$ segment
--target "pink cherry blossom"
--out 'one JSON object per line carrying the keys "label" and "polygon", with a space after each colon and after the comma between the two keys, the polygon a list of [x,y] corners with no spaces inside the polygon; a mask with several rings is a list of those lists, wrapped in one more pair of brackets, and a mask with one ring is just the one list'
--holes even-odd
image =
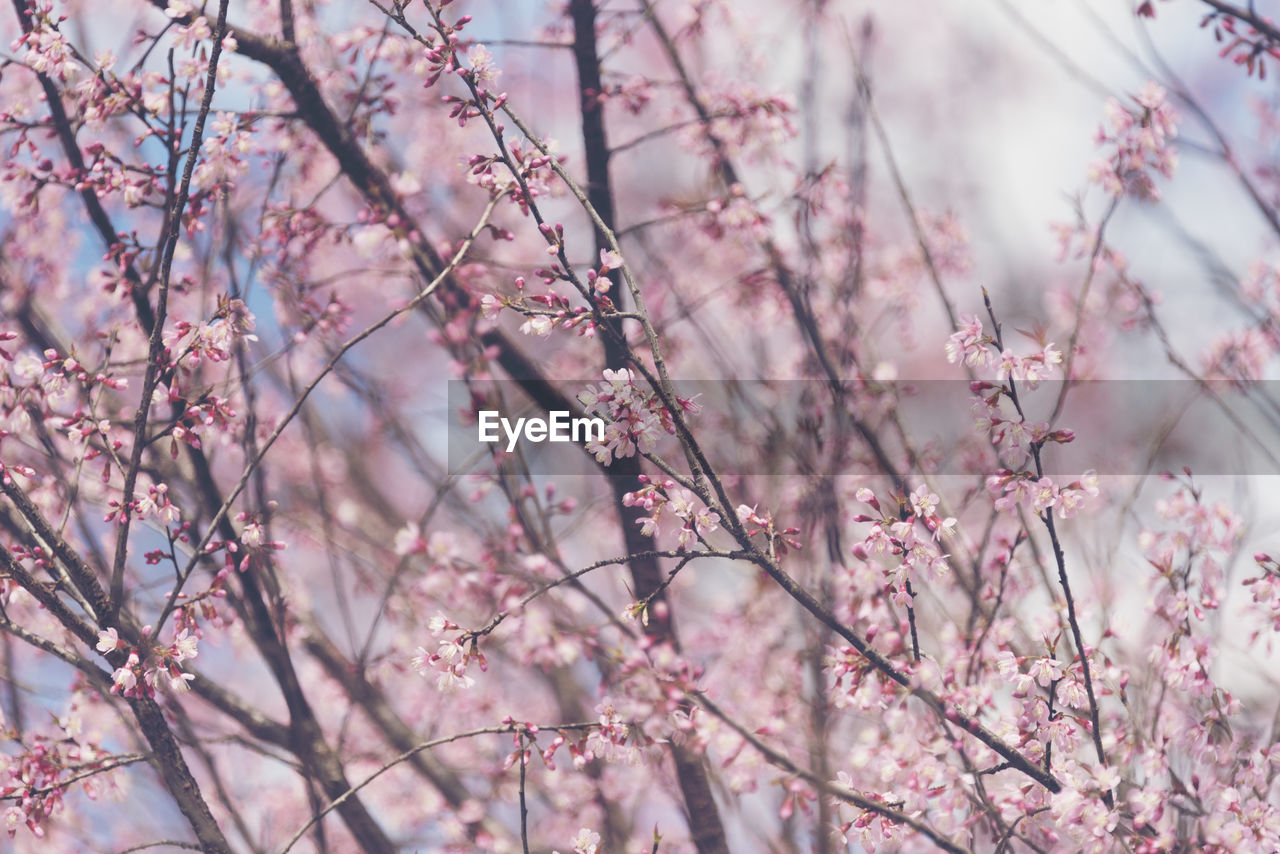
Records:
{"label": "pink cherry blossom", "polygon": [[[0,88],[0,531],[0,818],[15,853],[172,847],[205,851],[690,852],[769,850],[1126,852],[1280,850],[1273,656],[1280,623],[1280,562],[1271,528],[1276,409],[1267,392],[1280,356],[1280,110],[1265,88],[1280,56],[1280,30],[1254,4],[1187,0],[1136,3],[1079,32],[1031,3],[1012,25],[1002,4],[901,4],[720,2],[358,3],[16,0]],[[502,454],[473,439],[486,411],[509,417],[600,419],[604,432],[558,447],[531,437]],[[1124,15],[1141,17],[1152,82],[1125,78]]]}

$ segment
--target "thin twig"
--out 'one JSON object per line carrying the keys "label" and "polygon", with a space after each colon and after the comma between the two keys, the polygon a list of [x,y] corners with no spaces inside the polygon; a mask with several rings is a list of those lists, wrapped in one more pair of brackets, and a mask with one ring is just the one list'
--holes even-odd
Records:
{"label": "thin twig", "polygon": [[823,793],[837,798],[859,808],[876,814],[892,822],[906,826],[926,837],[942,850],[954,854],[972,854],[969,850],[950,841],[938,831],[919,820],[889,806],[862,795],[843,785],[824,780],[797,765],[783,754],[769,746],[756,735],[731,718],[716,704],[703,694],[699,693],[694,696],[696,703],[727,725],[775,766],[812,784]]}
{"label": "thin twig", "polygon": [[[221,506],[208,525],[204,536],[195,549],[183,573],[184,580],[190,575],[216,531],[218,525],[228,514],[232,504],[241,493],[269,450],[298,413],[315,388],[330,374],[338,363],[349,351],[403,314],[414,309],[431,295],[461,262],[476,239],[480,235],[503,194],[499,194],[490,200],[473,230],[462,242],[452,259],[433,280],[405,305],[391,312],[372,324],[340,346],[317,375],[306,386],[277,426],[263,443],[254,457],[246,466],[233,490],[226,495]],[[177,598],[175,590],[156,625],[157,633],[165,618],[175,607]]]}
{"label": "thin twig", "polygon": [[526,799],[526,757],[525,734],[522,729],[518,735],[518,753],[517,760],[520,769],[519,776],[519,795],[520,831],[523,854],[529,854],[528,827],[528,811]]}
{"label": "thin twig", "polygon": [[[109,757],[90,763],[79,773],[50,785],[33,789],[22,789],[12,795],[0,797],[0,801],[7,800],[19,801],[30,797],[41,796],[66,787],[80,781],[114,769],[149,760],[151,756],[147,754],[129,754],[119,756]],[[97,762],[110,763],[97,765]]]}
{"label": "thin twig", "polygon": [[[334,809],[386,772],[420,752],[453,742],[482,735],[521,732],[527,728],[525,724],[512,723],[504,725],[481,728],[421,743],[391,759],[360,782],[334,800],[299,829],[295,833],[278,854],[287,854],[309,829],[314,824]],[[600,726],[598,722],[583,722],[579,723],[544,726],[539,729],[556,730],[582,730]]]}
{"label": "thin twig", "polygon": [[138,410],[135,415],[132,450],[120,501],[120,517],[109,591],[109,610],[105,623],[112,626],[123,603],[125,568],[134,492],[146,444],[145,435],[153,396],[160,378],[160,364],[173,261],[182,229],[182,219],[189,197],[192,178],[200,152],[206,120],[210,111],[217,80],[217,69],[227,28],[226,20],[229,0],[221,0],[214,32],[203,96],[193,131],[181,180],[173,206],[168,215],[168,230],[162,241],[164,247],[161,266],[154,326],[151,331],[147,362]]}
{"label": "thin twig", "polygon": [[[1101,738],[1099,706],[1094,689],[1088,652],[1085,646],[1066,567],[1065,554],[1058,535],[1051,507],[1039,515],[1048,532],[1061,585],[1066,601],[1068,623],[1081,665],[1084,685],[1089,704],[1091,734],[1097,758],[1101,766],[1108,767],[1108,762]],[[984,289],[983,295],[986,308],[992,323],[996,345],[1000,350],[1004,349],[1001,327],[996,318],[989,296]],[[1025,416],[1018,396],[1014,379],[1009,377],[1006,386],[1010,399],[1021,418],[1025,421]],[[1044,478],[1040,441],[1030,445],[1038,478]],[[1103,801],[1109,809],[1115,804],[1110,789],[1103,792]],[[1052,772],[1046,766],[1046,773]]]}

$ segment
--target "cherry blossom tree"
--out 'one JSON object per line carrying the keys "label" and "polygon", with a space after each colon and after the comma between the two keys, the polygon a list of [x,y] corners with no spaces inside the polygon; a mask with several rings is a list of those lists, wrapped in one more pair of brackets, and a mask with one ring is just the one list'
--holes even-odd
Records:
{"label": "cherry blossom tree", "polygon": [[[1129,3],[1118,20],[1086,15],[1084,37],[996,0],[971,44],[975,3],[899,12],[850,0],[569,0],[561,3],[272,0],[14,0],[0,79],[4,242],[0,252],[0,724],[3,827],[15,851],[393,852],[1275,851],[1280,845],[1273,641],[1280,624],[1280,544],[1267,540],[1278,411],[1268,389],[1280,348],[1280,106],[1270,88],[1280,31],[1258,5],[1199,0]],[[955,183],[1009,132],[995,123],[1010,94],[983,76],[1031,63],[1089,104],[1064,147],[1087,155],[1031,217],[1012,215],[1017,181],[995,168]],[[545,443],[557,413],[601,425],[585,442]],[[508,443],[478,441],[482,410],[525,425]],[[1080,57],[1106,54],[1128,64],[1112,78]],[[998,208],[1017,234],[982,224]]]}

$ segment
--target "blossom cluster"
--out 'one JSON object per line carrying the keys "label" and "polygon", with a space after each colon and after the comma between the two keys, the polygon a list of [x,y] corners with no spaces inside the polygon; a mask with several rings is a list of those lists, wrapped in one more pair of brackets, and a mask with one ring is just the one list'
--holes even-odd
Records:
{"label": "blossom cluster", "polygon": [[[585,446],[602,465],[614,460],[652,452],[662,435],[676,433],[671,413],[656,393],[644,387],[636,373],[628,368],[603,371],[604,382],[598,386],[589,386],[577,396],[589,415],[599,416],[606,421],[604,441],[591,441]],[[696,413],[700,407],[693,399],[676,398],[683,413]]]}
{"label": "blossom cluster", "polygon": [[664,513],[672,517],[679,526],[676,533],[678,550],[684,551],[696,541],[705,542],[705,538],[719,528],[720,516],[700,502],[690,490],[681,488],[672,480],[655,481],[642,474],[639,479],[642,485],[639,490],[626,493],[623,498],[623,505],[642,508],[648,515],[638,521],[645,536],[657,538],[661,534],[660,525]]}
{"label": "blossom cluster", "polygon": [[1214,689],[1209,669],[1215,655],[1209,636],[1202,630],[1209,613],[1220,608],[1225,595],[1225,570],[1221,559],[1235,550],[1242,532],[1241,520],[1223,503],[1203,500],[1199,488],[1188,478],[1171,497],[1159,501],[1156,510],[1170,527],[1164,530],[1144,530],[1138,538],[1145,558],[1155,572],[1149,580],[1153,590],[1146,610],[1165,626],[1149,657],[1171,686],[1189,697],[1208,697]]}
{"label": "blossom cluster", "polygon": [[1094,142],[1109,149],[1108,158],[1091,166],[1090,178],[1112,196],[1130,195],[1140,199],[1159,200],[1160,193],[1152,176],[1153,171],[1166,178],[1171,177],[1177,161],[1177,152],[1172,143],[1177,136],[1177,115],[1169,103],[1167,91],[1150,81],[1141,92],[1132,98],[1135,106],[1128,106],[1115,99],[1110,99],[1105,106],[1105,121],[1098,128]]}
{"label": "blossom cluster", "polygon": [[962,363],[968,367],[995,367],[998,382],[1015,381],[1034,389],[1041,380],[1050,378],[1063,360],[1062,353],[1051,343],[1044,345],[1039,351],[1026,356],[1018,356],[1010,349],[996,347],[996,340],[985,333],[981,320],[971,315],[961,315],[959,328],[948,339],[945,346],[946,357],[949,363]]}
{"label": "blossom cluster", "polygon": [[1074,517],[1084,506],[1088,500],[1099,496],[1099,481],[1096,472],[1087,472],[1078,479],[1061,486],[1048,476],[1036,477],[1030,473],[1002,470],[987,477],[986,486],[994,499],[993,504],[998,511],[1015,512],[1020,506],[1040,517],[1054,511],[1062,519]]}
{"label": "blossom cluster", "polygon": [[19,827],[24,825],[36,839],[46,839],[46,827],[65,806],[64,797],[74,781],[80,781],[85,793],[92,799],[97,798],[104,788],[101,777],[94,776],[93,772],[110,766],[111,756],[96,742],[83,736],[74,710],[63,718],[53,717],[53,732],[39,731],[25,734],[25,739],[14,739],[22,748],[17,756],[0,755],[0,800],[13,802],[0,820],[10,840],[15,837]]}
{"label": "blossom cluster", "polygon": [[253,333],[255,318],[240,299],[227,298],[222,300],[215,315],[208,321],[194,323],[184,320],[178,320],[171,330],[166,330],[162,339],[172,363],[188,371],[194,370],[202,361],[224,362],[232,358],[237,341],[252,342],[258,339]]}
{"label": "blossom cluster", "polygon": [[1146,608],[1151,617],[1147,662],[1153,682],[1171,699],[1153,710],[1149,732],[1150,746],[1134,758],[1146,784],[1129,792],[1128,801],[1136,821],[1153,839],[1153,850],[1163,850],[1185,835],[1181,815],[1187,802],[1197,807],[1190,815],[1206,850],[1227,851],[1274,847],[1280,839],[1280,811],[1268,796],[1276,760],[1272,737],[1251,727],[1242,715],[1243,703],[1220,684],[1217,662],[1223,650],[1210,618],[1227,600],[1225,561],[1236,551],[1244,532],[1242,520],[1222,502],[1208,500],[1187,472],[1177,478],[1176,492],[1156,504],[1163,526],[1143,531],[1139,541],[1151,571],[1147,579],[1152,592]]}
{"label": "blossom cluster", "polygon": [[[1023,464],[1034,458],[1039,469],[1039,452],[1047,444],[1067,444],[1075,440],[1074,431],[1063,428],[1053,429],[1047,422],[1028,419],[1018,394],[1018,388],[1035,389],[1040,381],[1052,376],[1063,359],[1060,351],[1050,342],[1028,356],[1019,356],[1007,348],[1000,348],[995,338],[987,335],[979,318],[966,315],[946,343],[947,358],[951,363],[961,362],[970,367],[995,367],[997,381],[974,380],[969,384],[974,400],[971,411],[976,429],[989,437],[993,446]],[[1010,512],[1021,506],[1039,516],[1055,511],[1060,518],[1070,518],[1076,515],[1088,499],[1098,497],[1099,491],[1097,474],[1089,471],[1077,480],[1061,485],[1048,476],[1023,469],[1002,468],[986,477],[986,485],[993,497],[996,510]]]}
{"label": "blossom cluster", "polygon": [[[523,214],[529,214],[530,204],[543,197],[554,196],[557,191],[554,176],[553,162],[560,157],[555,154],[545,154],[531,146],[513,142],[504,155],[489,152],[472,154],[460,160],[468,182],[485,190],[493,197],[506,194],[511,203]],[[509,240],[515,239],[512,232],[494,227],[489,230],[494,237]],[[549,150],[555,146],[547,145]]]}
{"label": "blossom cluster", "polygon": [[60,81],[67,81],[76,77],[80,70],[76,61],[75,50],[59,29],[59,25],[66,20],[65,16],[54,17],[52,2],[37,3],[32,15],[32,26],[29,31],[12,42],[11,49],[19,54],[23,63],[32,69]]}
{"label": "blossom cluster", "polygon": [[[600,851],[601,835],[585,827],[579,830],[572,840],[572,854],[596,854]],[[558,850],[552,854],[561,854]]]}
{"label": "blossom cluster", "polygon": [[761,510],[758,506],[749,506],[744,504],[737,507],[735,513],[740,523],[744,526],[747,536],[751,538],[762,536],[771,555],[777,558],[784,556],[789,549],[798,550],[802,548],[802,544],[797,535],[801,533],[798,527],[792,526],[778,527],[771,512],[767,510]]}
{"label": "blossom cluster", "polygon": [[[1267,553],[1257,553],[1255,560],[1263,574],[1246,579],[1243,583],[1249,588],[1254,609],[1262,617],[1262,626],[1269,629],[1271,633],[1280,633],[1280,561]],[[1258,629],[1253,632],[1251,640],[1256,640],[1263,629]],[[1269,637],[1268,642],[1269,649],[1271,645]]]}
{"label": "blossom cluster", "polygon": [[1226,381],[1242,389],[1266,378],[1268,369],[1280,350],[1280,265],[1260,261],[1252,264],[1240,284],[1242,297],[1247,300],[1253,312],[1248,326],[1223,332],[1211,342],[1200,357],[1202,374],[1206,379]]}
{"label": "blossom cluster", "polygon": [[[154,697],[158,686],[165,685],[173,692],[183,692],[190,689],[188,683],[195,678],[193,674],[182,671],[179,665],[198,656],[198,637],[185,627],[177,631],[172,641],[166,646],[153,645],[149,651],[143,652],[120,638],[116,628],[112,627],[99,632],[97,650],[105,655],[123,652],[127,655],[124,663],[116,668],[112,675],[112,692],[128,697]],[[144,643],[150,633],[150,626],[143,630]]]}
{"label": "blossom cluster", "polygon": [[467,672],[473,661],[483,673],[488,667],[488,661],[480,650],[475,636],[464,632],[449,638],[442,637],[445,633],[461,632],[460,626],[438,614],[430,620],[428,628],[433,636],[440,637],[434,653],[419,645],[411,662],[413,669],[424,676],[432,673],[436,675],[435,689],[444,693],[470,688],[476,684],[475,678]]}
{"label": "blossom cluster", "polygon": [[870,507],[876,513],[856,515],[853,521],[873,523],[863,539],[852,547],[853,556],[863,561],[881,557],[889,559],[884,567],[885,583],[897,605],[910,605],[911,595],[909,588],[912,578],[925,574],[929,577],[942,577],[950,572],[948,557],[939,546],[940,540],[953,534],[958,521],[953,517],[943,517],[937,512],[940,498],[926,486],[920,486],[904,500],[895,502],[894,513],[886,515],[879,500],[871,489],[863,487],[857,491],[857,500]]}
{"label": "blossom cluster", "polygon": [[[586,272],[585,282],[577,280],[557,263],[535,272],[548,287],[558,281],[570,282],[583,289],[592,306],[575,305],[570,298],[550,290],[536,294],[526,292],[526,277],[520,276],[515,279],[516,298],[508,298],[485,293],[480,300],[481,314],[487,319],[493,319],[504,309],[514,310],[526,318],[519,328],[522,334],[546,337],[556,328],[576,330],[578,335],[589,338],[595,336],[599,312],[611,313],[616,307],[608,294],[613,284],[612,273],[622,267],[622,258],[613,250],[601,250],[599,264]],[[564,229],[562,224],[551,225],[543,224],[541,230],[546,242],[546,250],[549,255],[558,256],[563,252]]]}
{"label": "blossom cluster", "polygon": [[[123,41],[95,3],[17,0],[0,88],[0,207],[5,249],[0,260],[1,643],[0,811],[15,848],[142,850],[161,838],[205,850],[386,850],[422,839],[449,851],[694,851],[843,842],[859,850],[1280,851],[1280,817],[1267,686],[1231,672],[1234,639],[1280,631],[1280,561],[1263,551],[1242,587],[1232,569],[1246,523],[1187,477],[1146,522],[1143,500],[1107,506],[1097,474],[1050,468],[1075,434],[1039,414],[1047,380],[1102,375],[1115,330],[1159,331],[1156,294],[1137,279],[1152,256],[1111,246],[1134,200],[1152,201],[1176,167],[1174,97],[1155,86],[1106,106],[1091,190],[1060,237],[1064,256],[1090,268],[1047,283],[1048,318],[1008,347],[999,321],[962,316],[945,356],[968,375],[975,434],[953,456],[969,474],[946,480],[944,442],[917,442],[922,423],[898,377],[929,368],[942,342],[920,321],[968,294],[971,273],[990,266],[989,228],[972,244],[952,201],[920,194],[903,112],[905,82],[875,43],[889,33],[895,55],[950,48],[889,3],[847,33],[840,4],[686,3],[479,3],[251,4],[216,47],[215,3],[144,2]],[[587,450],[610,477],[569,478],[483,454],[459,477],[430,435],[430,376],[461,375],[475,395],[504,375],[540,406],[566,392],[607,427]],[[1239,283],[1248,320],[1202,350],[1201,373],[1255,394],[1280,352],[1280,271],[1263,265]],[[1229,143],[1223,126],[1220,164],[1274,226],[1280,171]],[[666,378],[729,376],[730,408],[702,415]],[[120,811],[72,800],[137,779],[172,805],[134,798]],[[1225,12],[1208,15],[1236,55],[1276,43]],[[48,722],[58,690],[98,705],[94,720]],[[1135,542],[1093,543],[1134,520],[1149,526]],[[857,60],[853,75],[822,74],[832,56]],[[1172,328],[1157,342],[1173,360],[1185,341]],[[299,785],[282,787],[270,764],[290,768]],[[1040,328],[1072,331],[1061,350]],[[544,133],[583,129],[562,146]],[[769,475],[793,461],[804,476]]]}

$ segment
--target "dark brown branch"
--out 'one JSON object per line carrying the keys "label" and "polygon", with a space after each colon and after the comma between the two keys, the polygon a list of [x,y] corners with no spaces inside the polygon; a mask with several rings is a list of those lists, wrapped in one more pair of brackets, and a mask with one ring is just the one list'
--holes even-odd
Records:
{"label": "dark brown branch", "polygon": [[[362,195],[373,209],[388,216],[394,214],[401,220],[403,233],[427,234],[404,207],[385,172],[374,165],[347,127],[325,101],[317,83],[305,66],[293,45],[262,37],[234,25],[228,30],[237,42],[237,53],[271,68],[295,102],[298,116],[337,161],[340,171]],[[576,411],[577,404],[559,390],[504,332],[495,328],[482,336],[482,344],[498,349],[497,360],[507,374],[543,409]],[[429,282],[444,269],[444,262],[429,241],[424,237],[411,243],[411,260],[419,274]],[[472,309],[476,299],[450,275],[441,286],[441,294],[466,311]],[[152,5],[161,10],[167,9],[167,0],[152,0]],[[191,23],[188,16],[177,19],[180,23]]]}
{"label": "dark brown branch", "polygon": [[[1070,585],[1065,562],[1065,557],[1050,507],[1039,516],[1049,533],[1060,583],[1066,600],[1068,623],[1081,665],[1091,721],[1091,734],[1097,758],[1101,766],[1106,767],[1108,763],[1101,739],[1099,707],[1092,682],[1091,668],[1077,614],[1075,601]],[[1001,327],[995,316],[989,296],[983,291],[985,306],[992,322],[996,346],[1000,350],[1004,349]],[[1025,418],[1014,381],[1011,377],[1007,382],[1009,397],[1019,415],[1025,422]],[[1044,476],[1040,444],[1031,444],[1038,479]],[[1109,790],[1103,793],[1103,799],[1108,808],[1113,807],[1113,796]]]}
{"label": "dark brown branch", "polygon": [[1218,0],[1200,0],[1205,4],[1216,10],[1218,13],[1226,15],[1246,23],[1259,33],[1275,43],[1280,43],[1280,29],[1268,20],[1261,19],[1249,8],[1243,8]]}
{"label": "dark brown branch", "polygon": [[146,697],[129,698],[129,704],[154,755],[153,764],[192,828],[205,854],[229,854],[232,850],[207,805],[198,784],[187,765],[181,750],[156,700]]}
{"label": "dark brown branch", "polygon": [[[781,250],[771,238],[765,236],[760,239],[760,246],[768,259],[770,269],[779,287],[787,297],[798,326],[823,371],[838,406],[842,409],[847,408],[845,383],[831,357],[804,289],[786,262]],[[740,184],[740,175],[729,156],[728,148],[712,127],[713,115],[702,100],[674,41],[660,21],[650,0],[643,0],[646,15],[676,74],[688,102],[698,116],[705,137],[712,149],[714,158],[713,165],[726,190]],[[892,479],[897,489],[905,494],[909,486],[893,464],[875,431],[861,418],[853,418],[852,423],[858,434],[871,452],[881,470]]]}
{"label": "dark brown branch", "polygon": [[[55,133],[77,179],[83,178],[89,173],[69,118],[62,103],[61,94],[51,79],[45,73],[36,72],[47,104]],[[108,250],[119,244],[120,239],[93,187],[87,186],[78,192],[91,221]],[[123,273],[131,288],[132,301],[145,329],[149,332],[154,325],[154,315],[140,276],[131,264]],[[12,0],[25,34],[32,29],[29,0]]]}
{"label": "dark brown branch", "polygon": [[[339,759],[328,744],[302,689],[287,646],[263,595],[257,574],[268,577],[273,569],[254,566],[240,575],[249,633],[282,692],[289,711],[287,748],[299,758],[308,776],[317,781],[328,797],[334,798],[350,789]],[[395,852],[395,847],[358,797],[346,797],[337,809],[348,828],[367,852]],[[198,450],[192,455],[197,482],[207,508],[220,508],[224,503],[203,455]],[[224,514],[220,522],[220,535],[233,541],[237,534]]]}
{"label": "dark brown branch", "polygon": [[[383,692],[370,682],[362,669],[346,658],[333,642],[316,626],[312,626],[304,639],[305,647],[322,665],[329,676],[341,685],[353,704],[360,707],[381,732],[390,745],[403,753],[409,753],[421,739],[392,708]],[[407,761],[417,772],[434,786],[451,806],[458,809],[473,796],[459,775],[429,752],[411,753]],[[473,835],[482,828],[497,838],[503,834],[487,818],[469,825],[468,831]]]}
{"label": "dark brown branch", "polygon": [[292,0],[280,0],[280,11],[282,30],[282,34],[285,41],[292,44],[296,44],[296,40]]}
{"label": "dark brown branch", "polygon": [[[186,763],[180,748],[157,702],[146,695],[127,699],[130,707],[153,754],[152,762],[207,854],[230,854],[231,849],[202,795],[198,784]],[[96,633],[69,611],[51,588],[39,582],[17,562],[6,548],[0,548],[0,565],[6,574],[26,590],[67,629],[83,642],[91,646],[96,643]],[[123,650],[116,653],[123,658]]]}
{"label": "dark brown branch", "polygon": [[[49,547],[65,568],[76,588],[94,610],[92,617],[96,620],[102,621],[108,607],[108,599],[99,582],[97,576],[80,555],[53,528],[26,494],[9,475],[0,476],[0,490],[13,504],[22,518],[45,546]],[[112,624],[103,621],[101,625],[107,626]]]}
{"label": "dark brown branch", "polygon": [[814,785],[819,791],[871,813],[879,815],[891,822],[908,827],[932,841],[938,848],[951,854],[972,854],[968,850],[953,843],[939,832],[921,821],[885,804],[859,794],[844,786],[830,782],[797,765],[784,754],[772,748],[762,740],[730,717],[705,695],[699,695],[696,703],[727,725],[775,766]]}
{"label": "dark brown branch", "polygon": [[[604,227],[595,230],[597,252],[611,249],[607,232],[616,229],[615,202],[609,175],[609,150],[604,123],[600,63],[596,34],[596,10],[594,0],[572,0],[568,9],[574,25],[574,54],[577,73],[587,176],[587,197]],[[623,496],[634,487],[641,471],[638,456],[614,460],[609,466],[610,480],[627,551],[634,556],[629,565],[637,599],[667,601],[661,569],[656,558],[647,556],[650,548],[637,524],[645,513],[641,507],[624,505]],[[686,806],[691,837],[700,854],[728,854],[725,831],[712,793],[706,767],[699,756],[674,743],[672,750],[678,780]],[[609,369],[625,368],[632,361],[621,322],[613,319],[601,337]],[[678,648],[672,608],[656,609],[645,630],[655,641],[668,642]],[[610,273],[616,284],[618,275]]]}

